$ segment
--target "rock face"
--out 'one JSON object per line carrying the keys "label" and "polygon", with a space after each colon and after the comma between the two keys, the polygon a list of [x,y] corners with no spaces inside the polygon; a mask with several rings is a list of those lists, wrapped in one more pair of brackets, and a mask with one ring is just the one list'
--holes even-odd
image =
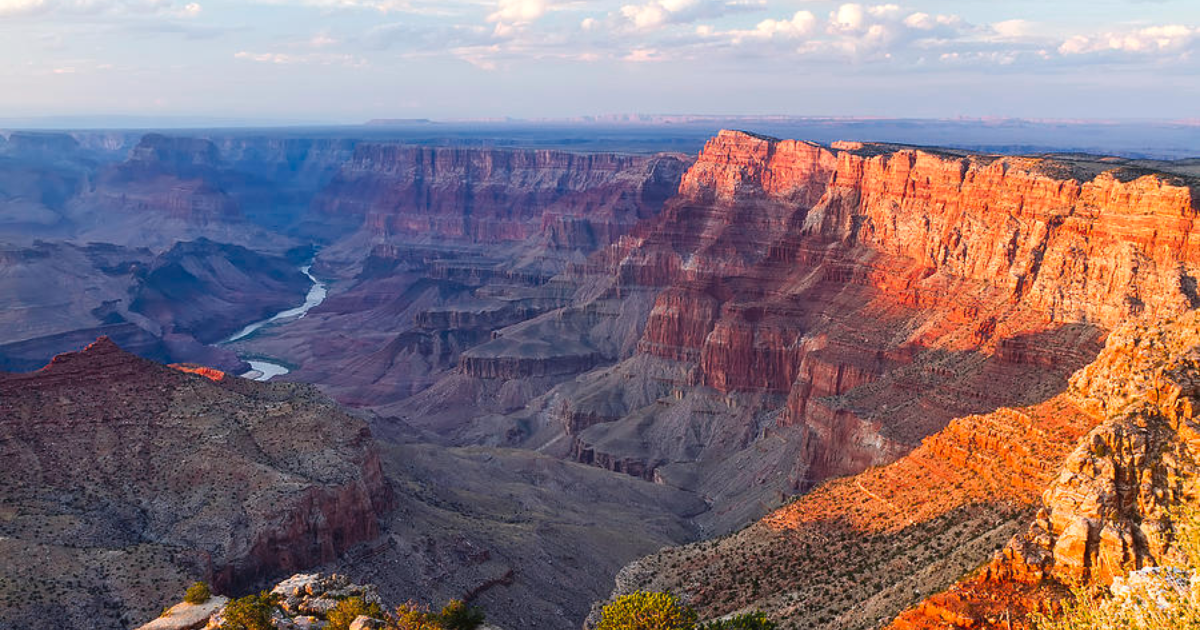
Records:
{"label": "rock face", "polygon": [[451,237],[476,242],[520,241],[537,235],[564,249],[589,249],[612,242],[637,221],[653,215],[666,199],[674,194],[686,162],[677,156],[640,157],[611,154],[577,154],[544,150],[514,150],[422,147],[397,145],[360,145],[352,158],[314,204],[319,210],[332,218],[364,223],[370,231],[382,235]]}
{"label": "rock face", "polygon": [[1171,549],[1175,531],[1170,512],[1186,501],[1193,501],[1199,469],[1194,450],[1200,435],[1195,409],[1200,401],[1200,314],[1193,311],[1175,320],[1156,325],[1131,325],[1114,332],[1100,358],[1072,378],[1071,392],[1100,423],[1075,447],[1043,494],[1031,524],[998,553],[984,571],[927,600],[919,608],[900,617],[894,626],[899,629],[941,627],[939,620],[951,614],[964,627],[997,627],[1004,609],[1021,620],[1022,614],[1061,594],[1062,586],[1080,580],[1107,583],[1126,573],[1157,565]]}
{"label": "rock face", "polygon": [[126,162],[114,166],[100,175],[88,203],[103,207],[113,212],[139,214],[169,218],[200,225],[232,221],[240,218],[240,209],[231,196],[215,184],[220,157],[215,145],[206,139],[169,137],[158,134],[148,134],[132,149]]}
{"label": "rock face", "polygon": [[1099,358],[1072,378],[1069,390],[1037,406],[957,419],[895,463],[825,484],[740,533],[715,541],[662,552],[626,567],[618,579],[616,595],[636,589],[670,590],[682,595],[709,617],[745,609],[766,610],[774,619],[820,628],[871,628],[959,578],[995,552],[985,569],[903,613],[891,626],[898,629],[1026,627],[1025,613],[1064,590],[1061,584],[1080,578],[1110,580],[1114,575],[1156,564],[1172,546],[1170,510],[1194,493],[1198,470],[1193,448],[1200,436],[1194,412],[1200,399],[1200,312],[1192,311],[1175,320],[1153,325],[1130,324],[1113,333]]}
{"label": "rock face", "polygon": [[[1121,323],[1175,315],[1200,304],[1195,285],[1200,259],[1193,225],[1200,203],[1185,179],[1092,159],[998,157],[884,145],[838,143],[830,147],[726,131],[709,142],[662,213],[577,269],[581,277],[615,277],[612,292],[630,295],[647,290],[656,295],[636,351],[683,365],[690,371],[683,392],[708,391],[756,400],[763,408],[756,423],[800,429],[806,442],[801,490],[823,479],[891,461],[958,416],[1044,401],[1063,387],[1067,375],[1093,358],[1105,333]],[[606,453],[594,461],[690,461],[697,457],[680,449],[657,453],[605,435],[616,430],[601,423],[582,431],[576,453]],[[643,427],[668,421],[639,419]],[[685,430],[672,424],[664,433]]]}
{"label": "rock face", "polygon": [[160,323],[167,332],[188,334],[203,343],[215,343],[236,332],[246,323],[261,320],[302,303],[313,282],[291,262],[283,257],[264,255],[239,246],[220,244],[204,239],[179,243],[152,262],[133,295],[129,309]]}
{"label": "rock face", "polygon": [[125,353],[103,338],[81,352],[61,355],[37,373],[0,375],[0,458],[6,463],[0,503],[7,512],[0,529],[0,562],[7,568],[0,582],[0,624],[31,628],[68,627],[127,628],[150,617],[191,580],[206,579],[223,593],[248,587],[269,576],[330,561],[353,544],[377,536],[380,518],[395,502],[365,424],[346,415],[308,386],[259,384],[235,378],[214,379],[161,366]]}
{"label": "rock face", "polygon": [[93,243],[85,246],[40,242],[32,246],[0,249],[0,293],[4,294],[6,308],[0,315],[0,369],[10,371],[35,371],[56,355],[85,345],[106,335],[140,356],[163,362],[193,362],[240,374],[247,369],[244,363],[228,350],[206,346],[251,323],[302,303],[312,282],[286,257],[251,251],[243,247],[200,239],[176,243],[161,255],[146,249]]}
{"label": "rock face", "polygon": [[[395,606],[384,606],[375,586],[354,584],[345,575],[297,574],[275,585],[269,592],[275,604],[271,613],[271,626],[279,630],[316,630],[325,626],[328,613],[342,601],[349,598],[360,598],[367,604],[380,605],[385,612],[382,616],[388,616]],[[136,630],[197,630],[201,628],[218,630],[224,622],[224,608],[228,599],[218,597],[203,605],[193,606],[183,603],[171,608],[168,614]],[[381,630],[389,626],[385,619],[360,615],[349,624],[349,630]],[[484,625],[480,630],[501,630],[495,626]],[[199,625],[182,625],[186,623],[193,623],[200,618]]]}

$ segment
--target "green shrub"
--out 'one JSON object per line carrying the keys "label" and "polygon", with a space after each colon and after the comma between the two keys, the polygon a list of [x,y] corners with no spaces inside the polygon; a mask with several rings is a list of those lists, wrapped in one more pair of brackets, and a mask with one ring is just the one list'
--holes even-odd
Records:
{"label": "green shrub", "polygon": [[231,601],[224,609],[224,620],[219,630],[274,630],[271,621],[272,613],[275,607],[275,601],[268,592],[264,591],[257,595],[251,595]]}
{"label": "green shrub", "polygon": [[210,599],[212,594],[209,585],[205,582],[201,581],[197,581],[185,591],[184,602],[191,604],[201,604],[206,602]]}
{"label": "green shrub", "polygon": [[596,630],[692,630],[697,620],[696,613],[672,595],[664,593],[638,591],[629,595],[624,596],[605,606],[602,611],[602,619]]}
{"label": "green shrub", "polygon": [[713,621],[700,626],[700,630],[776,630],[777,626],[774,622],[768,619],[764,613],[750,613],[748,614],[738,615],[726,620]]}
{"label": "green shrub", "polygon": [[444,630],[437,616],[430,612],[426,606],[422,606],[413,602],[409,602],[397,608],[388,629],[393,627],[397,630]]}
{"label": "green shrub", "polygon": [[485,619],[485,613],[479,608],[471,606],[460,600],[454,599],[447,603],[438,616],[438,621],[445,630],[475,630],[482,625]]}
{"label": "green shrub", "polygon": [[369,603],[360,597],[351,597],[339,602],[327,615],[327,621],[326,630],[348,630],[351,624],[358,616],[363,615],[381,620],[384,615],[380,606],[375,603]]}

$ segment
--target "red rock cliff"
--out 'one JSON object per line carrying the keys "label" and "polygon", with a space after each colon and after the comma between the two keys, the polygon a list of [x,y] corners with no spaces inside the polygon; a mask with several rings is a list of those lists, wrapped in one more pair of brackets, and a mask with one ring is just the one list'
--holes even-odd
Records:
{"label": "red rock cliff", "polygon": [[[838,143],[830,147],[724,130],[706,145],[659,217],[645,223],[593,258],[590,269],[615,276],[618,291],[636,287],[658,291],[638,348],[643,353],[692,365],[692,383],[724,392],[754,392],[787,397],[779,425],[805,427],[809,484],[893,460],[956,417],[1043,401],[1062,389],[1069,374],[1095,357],[1105,334],[1120,323],[1176,315],[1199,304],[1200,248],[1194,226],[1200,203],[1186,180],[1101,158],[1019,158],[884,145]],[[632,453],[605,453],[618,460]]]}
{"label": "red rock cliff", "polygon": [[538,235],[561,247],[591,249],[611,242],[637,221],[654,215],[675,191],[686,162],[679,157],[663,155],[650,157],[609,154],[578,154],[556,151],[420,147],[401,145],[362,145],[314,204],[317,210],[331,216],[366,222],[367,228],[381,235],[454,237],[484,243],[521,240]]}
{"label": "red rock cliff", "polygon": [[[309,386],[260,384],[238,378],[188,374],[126,354],[105,337],[78,353],[61,355],[39,372],[0,376],[0,458],[7,463],[0,498],[5,506],[17,506],[23,516],[0,526],[7,542],[0,550],[0,561],[16,584],[38,582],[51,592],[61,588],[78,596],[77,614],[99,605],[97,615],[155,611],[190,580],[206,579],[225,592],[249,587],[264,578],[328,562],[353,545],[377,536],[380,517],[396,503],[365,424],[343,413]],[[71,581],[79,566],[89,567],[83,584]],[[107,620],[66,625],[111,626]]]}

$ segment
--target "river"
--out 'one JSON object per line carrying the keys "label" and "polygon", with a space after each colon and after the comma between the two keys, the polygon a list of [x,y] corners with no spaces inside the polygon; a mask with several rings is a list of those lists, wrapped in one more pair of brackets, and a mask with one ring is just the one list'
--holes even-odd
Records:
{"label": "river", "polygon": [[[327,286],[311,274],[311,264],[299,268],[313,283],[302,305],[277,313],[271,317],[248,325],[233,335],[220,342],[223,345],[238,341],[269,325],[303,318],[307,313],[325,300],[327,296]],[[275,377],[289,373],[289,368],[256,356],[253,360],[244,358],[253,368],[240,376],[259,381],[267,381]]]}

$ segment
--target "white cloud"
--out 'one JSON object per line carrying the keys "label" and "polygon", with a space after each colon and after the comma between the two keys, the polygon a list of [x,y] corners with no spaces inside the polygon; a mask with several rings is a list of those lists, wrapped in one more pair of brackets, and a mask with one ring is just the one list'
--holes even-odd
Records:
{"label": "white cloud", "polygon": [[26,15],[36,13],[47,9],[49,3],[45,0],[0,0],[0,17],[9,16]]}
{"label": "white cloud", "polygon": [[103,16],[108,15],[162,15],[185,18],[197,17],[202,10],[201,5],[194,2],[180,5],[170,0],[0,0],[0,18],[48,15]]}
{"label": "white cloud", "polygon": [[256,53],[247,51],[239,51],[233,57],[239,60],[280,65],[310,64],[315,65],[335,65],[351,67],[365,67],[369,63],[363,58],[355,55],[345,54],[319,53],[298,54],[275,52]]}
{"label": "white cloud", "polygon": [[1011,19],[991,24],[991,29],[998,35],[1003,38],[1017,39],[1032,36],[1036,26],[1033,22],[1022,19]]}
{"label": "white cloud", "polygon": [[779,20],[769,19],[761,21],[752,32],[757,36],[765,38],[781,37],[794,38],[808,36],[815,30],[817,19],[810,11],[797,11],[790,20]]}
{"label": "white cloud", "polygon": [[474,0],[466,2],[451,0],[248,0],[259,4],[280,5],[288,6],[297,5],[327,10],[368,10],[383,13],[405,13],[428,16],[460,16],[466,14],[482,3]]}
{"label": "white cloud", "polygon": [[765,6],[762,2],[747,0],[648,0],[640,4],[627,4],[620,7],[619,11],[609,14],[609,22],[615,26],[617,30],[628,30],[647,33],[658,30],[671,25],[692,23],[701,18],[716,18],[735,13],[760,10]]}
{"label": "white cloud", "polygon": [[535,21],[547,13],[549,6],[547,0],[499,0],[497,9],[487,17],[489,22],[528,23]]}
{"label": "white cloud", "polygon": [[1106,52],[1140,54],[1173,54],[1185,52],[1200,42],[1200,29],[1177,24],[1149,27],[1127,32],[1113,32],[1091,36],[1075,36],[1068,39],[1058,48],[1059,53],[1065,55],[1077,55]]}
{"label": "white cloud", "polygon": [[658,50],[651,48],[638,48],[629,52],[622,60],[637,63],[641,63],[659,61],[664,58]]}
{"label": "white cloud", "polygon": [[318,33],[308,40],[307,45],[314,48],[322,48],[335,45],[339,43],[337,39],[332,37],[326,33]]}

